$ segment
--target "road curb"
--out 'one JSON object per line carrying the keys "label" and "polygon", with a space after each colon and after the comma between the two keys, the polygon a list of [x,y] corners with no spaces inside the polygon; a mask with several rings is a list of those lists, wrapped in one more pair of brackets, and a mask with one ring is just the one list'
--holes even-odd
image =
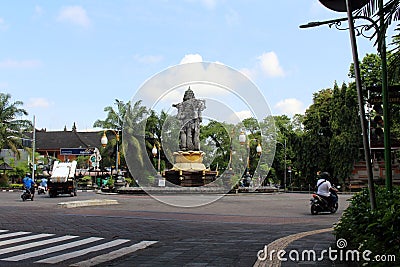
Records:
{"label": "road curb", "polygon": [[62,208],[72,208],[89,206],[108,205],[112,205],[119,204],[117,200],[101,199],[95,199],[91,200],[77,201],[63,202],[59,203],[56,205]]}

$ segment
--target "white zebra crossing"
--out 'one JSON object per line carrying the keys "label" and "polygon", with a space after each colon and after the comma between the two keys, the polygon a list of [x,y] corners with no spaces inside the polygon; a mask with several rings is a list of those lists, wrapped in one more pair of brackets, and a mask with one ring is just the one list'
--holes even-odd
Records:
{"label": "white zebra crossing", "polygon": [[0,255],[12,252],[15,252],[30,248],[32,248],[40,246],[57,242],[62,241],[78,237],[76,236],[62,236],[60,237],[54,238],[46,240],[30,243],[25,244],[11,247],[3,248],[5,249],[0,249]]}
{"label": "white zebra crossing", "polygon": [[70,265],[70,266],[79,267],[88,267],[93,266],[124,256],[124,255],[132,253],[138,250],[143,249],[147,247],[156,243],[158,242],[156,241],[141,241],[139,243],[113,251],[109,253],[100,255],[93,258]]}
{"label": "white zebra crossing", "polygon": [[17,238],[9,240],[1,241],[0,242],[0,246],[13,244],[16,243],[30,240],[37,239],[44,237],[47,237],[55,235],[53,234],[35,234],[37,235],[33,235]]}
{"label": "white zebra crossing", "polygon": [[[32,262],[38,263],[53,264],[59,263],[65,261],[72,261],[76,258],[81,257],[79,262],[73,263],[69,266],[93,266],[133,253],[138,250],[144,249],[158,242],[159,241],[144,241],[134,244],[128,239],[117,239],[109,241],[100,237],[90,237],[86,238],[69,235],[54,237],[54,234],[34,234],[30,232],[17,232],[11,233],[7,230],[0,230],[0,256],[0,261],[9,261],[13,262],[26,261],[32,259]],[[102,250],[108,249],[116,247],[116,249],[107,253],[102,253]],[[29,252],[24,253],[20,251],[29,249]],[[95,256],[89,257],[90,253],[95,253]],[[92,246],[88,247],[92,242],[96,242]],[[81,248],[84,244],[86,248]],[[8,256],[3,254],[12,254]],[[12,246],[9,245],[16,244]],[[63,251],[68,250],[68,252]]]}
{"label": "white zebra crossing", "polygon": [[16,232],[14,233],[1,234],[0,236],[0,239],[2,239],[11,237],[23,235],[29,234],[32,232]]}
{"label": "white zebra crossing", "polygon": [[68,243],[65,244],[52,247],[39,250],[10,257],[1,259],[1,260],[10,261],[18,261],[27,259],[39,256],[43,256],[43,255],[51,253],[60,251],[71,248],[77,247],[81,245],[87,244],[98,240],[101,240],[103,238],[91,237],[85,239]]}
{"label": "white zebra crossing", "polygon": [[60,262],[65,260],[68,259],[81,256],[91,252],[100,250],[113,247],[121,244],[127,242],[131,241],[130,240],[124,239],[118,239],[99,245],[95,246],[85,249],[68,253],[61,255],[37,261],[37,263],[48,263],[52,264]]}

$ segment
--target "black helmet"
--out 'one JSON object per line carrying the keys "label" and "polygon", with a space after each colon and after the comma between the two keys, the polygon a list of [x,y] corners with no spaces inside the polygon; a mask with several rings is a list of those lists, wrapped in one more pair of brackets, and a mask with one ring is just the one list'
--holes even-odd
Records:
{"label": "black helmet", "polygon": [[323,179],[327,180],[330,179],[330,174],[327,172],[323,172],[320,174],[320,178]]}

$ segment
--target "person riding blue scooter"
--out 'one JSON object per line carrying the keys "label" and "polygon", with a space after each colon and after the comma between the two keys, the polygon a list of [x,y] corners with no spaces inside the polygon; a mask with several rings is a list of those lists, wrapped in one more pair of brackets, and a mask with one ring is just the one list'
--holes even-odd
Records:
{"label": "person riding blue scooter", "polygon": [[31,176],[30,173],[27,173],[25,177],[24,179],[23,177],[23,184],[24,190],[25,190],[21,196],[21,197],[23,200],[24,201],[29,198],[33,201],[35,190],[35,184],[33,180],[30,176]]}

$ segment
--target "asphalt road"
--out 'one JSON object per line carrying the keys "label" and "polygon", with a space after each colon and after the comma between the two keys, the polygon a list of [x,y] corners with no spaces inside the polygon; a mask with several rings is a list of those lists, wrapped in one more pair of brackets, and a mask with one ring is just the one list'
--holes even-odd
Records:
{"label": "asphalt road", "polygon": [[[277,239],[294,234],[314,230],[330,228],[338,220],[348,202],[349,195],[341,195],[338,213],[334,214],[311,216],[309,204],[310,194],[286,193],[264,194],[237,194],[227,195],[210,204],[198,207],[186,208],[177,207],[165,204],[163,200],[170,203],[177,199],[182,203],[190,203],[194,197],[188,194],[181,196],[168,195],[158,196],[158,200],[146,195],[106,195],[93,192],[78,192],[78,197],[62,196],[50,198],[46,195],[36,195],[34,201],[21,201],[20,192],[0,192],[0,266],[43,266],[44,264],[54,266],[240,266],[253,266],[257,260],[257,252]],[[62,207],[59,203],[94,199],[116,200],[119,204],[70,208]]]}

